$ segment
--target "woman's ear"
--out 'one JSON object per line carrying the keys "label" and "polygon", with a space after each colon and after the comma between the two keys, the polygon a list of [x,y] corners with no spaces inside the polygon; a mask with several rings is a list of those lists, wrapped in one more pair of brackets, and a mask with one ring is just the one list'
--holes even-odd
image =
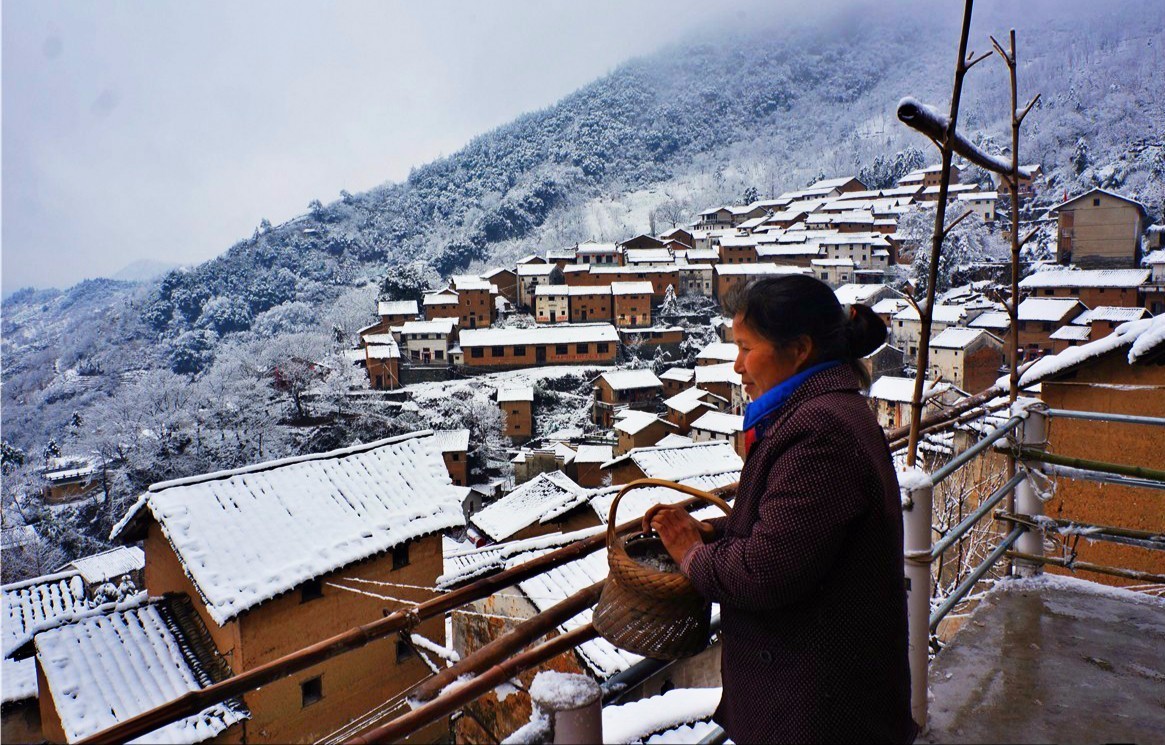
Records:
{"label": "woman's ear", "polygon": [[814,357],[815,350],[812,338],[807,335],[801,335],[792,340],[788,343],[788,347],[795,363],[795,369],[800,370],[805,368]]}

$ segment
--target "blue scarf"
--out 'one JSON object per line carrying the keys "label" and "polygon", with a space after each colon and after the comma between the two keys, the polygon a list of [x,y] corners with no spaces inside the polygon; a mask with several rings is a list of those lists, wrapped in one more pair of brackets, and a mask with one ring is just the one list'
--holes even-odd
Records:
{"label": "blue scarf", "polygon": [[746,407],[743,427],[745,431],[758,427],[755,435],[757,439],[763,438],[765,420],[775,413],[800,386],[803,382],[814,374],[841,364],[838,360],[831,360],[810,367],[794,375],[765,392],[761,396]]}

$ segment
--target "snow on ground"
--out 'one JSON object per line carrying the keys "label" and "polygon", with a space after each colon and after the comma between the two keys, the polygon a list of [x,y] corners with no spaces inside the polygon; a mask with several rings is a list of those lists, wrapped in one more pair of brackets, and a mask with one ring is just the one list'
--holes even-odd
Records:
{"label": "snow on ground", "polygon": [[463,390],[478,394],[485,388],[492,389],[487,395],[492,398],[496,390],[534,385],[540,381],[572,375],[577,375],[589,379],[595,377],[603,372],[615,369],[609,366],[546,366],[538,368],[529,368],[486,374],[464,379],[411,384],[402,388],[416,403],[445,398],[456,391]]}
{"label": "snow on ground", "polygon": [[[689,725],[711,717],[721,698],[721,688],[677,688],[663,694],[616,706],[608,706],[603,709],[603,730],[604,740],[609,743],[631,743],[644,741],[653,735],[684,725]],[[661,740],[665,742],[681,740]],[[699,740],[684,740],[694,742]]]}

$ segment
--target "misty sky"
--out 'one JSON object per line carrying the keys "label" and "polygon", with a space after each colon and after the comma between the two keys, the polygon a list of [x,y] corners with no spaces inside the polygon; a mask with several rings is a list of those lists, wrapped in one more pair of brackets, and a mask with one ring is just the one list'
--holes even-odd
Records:
{"label": "misty sky", "polygon": [[190,264],[211,258],[251,233],[262,218],[278,223],[304,212],[310,200],[333,201],[342,189],[355,192],[407,176],[410,167],[457,150],[474,135],[553,102],[632,57],[650,52],[701,26],[711,29],[746,20],[743,2],[710,4],[692,0],[490,0],[486,2],[365,2],[173,0],[60,2],[41,0],[4,0],[2,23],[2,281],[4,293],[25,286],[68,286],[86,277],[111,275],[138,259]]}

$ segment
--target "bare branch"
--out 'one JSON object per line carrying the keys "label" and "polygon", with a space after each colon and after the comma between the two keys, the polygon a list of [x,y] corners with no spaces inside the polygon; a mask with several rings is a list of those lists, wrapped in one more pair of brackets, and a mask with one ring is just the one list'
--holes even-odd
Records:
{"label": "bare branch", "polygon": [[[911,97],[904,97],[899,103],[897,113],[900,120],[938,143],[946,138],[950,129],[949,118],[941,114],[931,107]],[[999,174],[1007,174],[1012,172],[1012,164],[999,157],[988,154],[959,133],[951,133],[951,144],[953,151],[969,161],[989,171]],[[1025,178],[1031,178],[1031,173],[1024,169],[1019,169],[1019,175]]]}
{"label": "bare branch", "polygon": [[994,36],[989,36],[990,39],[995,50],[1004,60],[1009,67],[1013,64],[1013,58],[1006,52],[995,38]]}
{"label": "bare branch", "polygon": [[1038,229],[1032,229],[1019,243],[1020,248],[1024,245],[1038,233]]}
{"label": "bare branch", "polygon": [[982,61],[987,58],[991,56],[992,52],[986,52],[976,58],[971,60],[969,60],[966,64],[964,69],[969,70]]}
{"label": "bare branch", "polygon": [[944,241],[952,229],[969,216],[973,214],[973,210],[968,210],[962,214],[946,227],[944,229],[942,234]]}
{"label": "bare branch", "polygon": [[1018,115],[1017,122],[1021,124],[1037,101],[1040,101],[1041,94],[1037,93],[1026,106],[1021,114]]}

